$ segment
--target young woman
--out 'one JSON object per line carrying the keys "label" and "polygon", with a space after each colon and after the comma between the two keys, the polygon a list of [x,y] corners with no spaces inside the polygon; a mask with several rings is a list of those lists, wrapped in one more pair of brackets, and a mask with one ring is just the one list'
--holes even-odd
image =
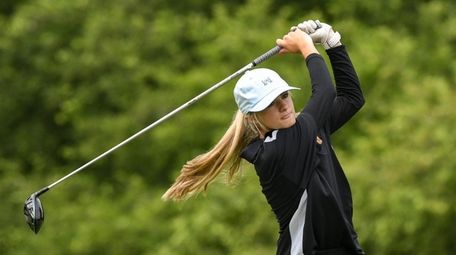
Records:
{"label": "young woman", "polygon": [[[316,29],[318,21],[309,20],[300,24],[276,43],[282,47],[281,54],[292,53],[301,54],[305,60],[312,84],[312,94],[307,104],[299,114],[295,114],[293,102],[289,91],[298,88],[290,87],[276,72],[264,68],[254,69],[245,73],[238,81],[234,90],[235,100],[239,108],[229,129],[214,148],[186,163],[176,181],[168,191],[164,194],[163,198],[177,200],[182,199],[206,189],[207,185],[225,168],[231,178],[238,172],[242,158],[254,165],[262,187],[262,191],[276,216],[280,229],[277,250],[277,254],[365,254],[359,244],[352,222],[352,201],[350,187],[331,145],[331,134],[344,125],[364,105],[364,100],[358,78],[344,46],[340,42],[340,35],[332,30],[331,26],[323,23],[321,29]],[[325,48],[331,63],[336,85],[335,89],[324,61],[315,47],[313,43],[321,43]]]}

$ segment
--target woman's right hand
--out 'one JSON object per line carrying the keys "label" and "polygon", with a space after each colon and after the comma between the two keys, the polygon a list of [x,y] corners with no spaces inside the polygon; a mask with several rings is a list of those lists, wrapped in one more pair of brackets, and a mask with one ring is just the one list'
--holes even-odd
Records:
{"label": "woman's right hand", "polygon": [[298,29],[295,30],[290,32],[281,39],[276,39],[276,44],[282,47],[279,53],[281,54],[290,53],[301,53],[306,59],[309,54],[315,53],[319,54],[313,43],[312,38],[308,34]]}

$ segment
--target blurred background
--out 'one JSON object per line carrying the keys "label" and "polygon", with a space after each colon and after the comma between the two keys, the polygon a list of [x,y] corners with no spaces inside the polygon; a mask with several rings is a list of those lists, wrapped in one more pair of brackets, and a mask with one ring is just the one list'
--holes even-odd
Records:
{"label": "blurred background", "polygon": [[[341,33],[360,78],[366,99],[366,105],[357,116],[335,135],[333,143],[351,184],[354,201],[354,220],[362,246],[371,255],[434,254],[456,254],[456,159],[454,151],[456,143],[456,2],[451,0],[320,1],[236,0],[230,1],[94,0],[53,1],[49,0],[1,0],[0,8],[0,254],[238,254],[245,255],[274,254],[278,228],[274,217],[261,192],[257,177],[248,163],[235,185],[225,185],[223,176],[210,186],[207,192],[182,203],[163,202],[160,197],[171,184],[186,161],[210,149],[226,130],[236,109],[232,95],[233,81],[169,120],[45,194],[41,199],[45,209],[45,222],[37,236],[26,225],[22,211],[24,201],[30,194],[51,183],[92,159],[237,70],[270,48],[294,25],[306,19],[317,19],[330,24]],[[303,58],[296,56],[274,56],[260,66],[276,69],[290,84],[305,88],[295,94],[295,105],[301,109],[309,95],[309,82]]]}

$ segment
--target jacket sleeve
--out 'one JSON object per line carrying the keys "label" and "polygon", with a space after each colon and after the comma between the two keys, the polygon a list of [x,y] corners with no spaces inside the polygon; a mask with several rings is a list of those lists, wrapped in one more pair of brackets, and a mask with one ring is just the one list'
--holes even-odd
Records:
{"label": "jacket sleeve", "polygon": [[336,131],[346,123],[351,117],[355,115],[364,104],[365,102],[358,77],[344,45],[327,50],[327,51],[333,70],[336,87],[336,97],[331,108],[330,119],[330,132],[332,133]]}
{"label": "jacket sleeve", "polygon": [[335,97],[336,93],[328,70],[323,58],[318,54],[311,54],[306,58],[306,62],[307,66],[310,76],[312,88],[312,93],[310,98],[308,102],[304,108],[302,112],[310,115],[314,119],[317,126],[317,130],[323,127],[326,122],[327,122],[331,112],[331,107]]}

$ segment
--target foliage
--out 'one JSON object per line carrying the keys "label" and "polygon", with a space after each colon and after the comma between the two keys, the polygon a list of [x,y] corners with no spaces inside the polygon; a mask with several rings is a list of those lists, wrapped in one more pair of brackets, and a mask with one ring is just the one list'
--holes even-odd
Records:
{"label": "foliage", "polygon": [[[85,1],[20,0],[3,2],[0,6],[0,85],[0,194],[3,199],[0,220],[0,253],[8,254],[274,254],[278,228],[274,217],[261,193],[257,178],[249,165],[245,165],[244,174],[234,187],[223,185],[221,179],[209,187],[208,192],[181,203],[165,203],[159,199],[187,160],[209,149],[226,130],[236,108],[232,99],[231,82],[171,119],[131,142],[42,197],[47,219],[39,235],[35,236],[27,229],[22,214],[23,202],[29,194],[65,175],[151,123],[235,71],[273,46],[275,38],[281,37],[291,25],[306,19],[317,18],[333,25],[341,34],[360,77],[367,101],[366,106],[345,128],[335,135],[334,144],[351,183],[355,208],[355,220],[361,243],[369,254],[455,254],[453,219],[456,215],[456,159],[452,156],[456,138],[456,84],[456,18],[452,13],[456,6],[451,0],[417,1],[293,1],[162,1]],[[299,56],[276,56],[261,65],[276,69],[292,84],[308,87],[304,64]],[[297,107],[303,106],[309,91],[295,95]]]}

